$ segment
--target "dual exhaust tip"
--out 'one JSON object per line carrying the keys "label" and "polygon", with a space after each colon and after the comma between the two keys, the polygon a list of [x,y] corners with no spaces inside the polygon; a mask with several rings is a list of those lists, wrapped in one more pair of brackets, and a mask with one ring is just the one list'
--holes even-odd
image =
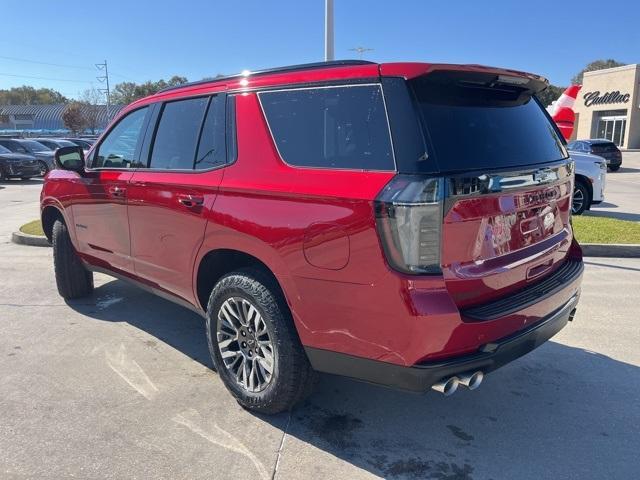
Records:
{"label": "dual exhaust tip", "polygon": [[430,388],[441,393],[445,396],[451,396],[461,384],[470,390],[475,390],[481,385],[484,375],[482,371],[477,371],[475,372],[469,372],[461,374],[457,376],[453,376],[446,378],[435,384]]}

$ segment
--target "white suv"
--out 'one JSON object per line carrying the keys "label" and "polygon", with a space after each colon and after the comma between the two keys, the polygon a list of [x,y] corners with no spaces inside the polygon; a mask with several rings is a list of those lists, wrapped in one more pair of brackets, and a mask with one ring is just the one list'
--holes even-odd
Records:
{"label": "white suv", "polygon": [[571,157],[575,163],[575,182],[572,207],[572,214],[579,215],[591,208],[591,205],[601,203],[604,199],[604,192],[606,180],[607,165],[606,160],[601,157],[586,153],[573,151],[569,151]]}

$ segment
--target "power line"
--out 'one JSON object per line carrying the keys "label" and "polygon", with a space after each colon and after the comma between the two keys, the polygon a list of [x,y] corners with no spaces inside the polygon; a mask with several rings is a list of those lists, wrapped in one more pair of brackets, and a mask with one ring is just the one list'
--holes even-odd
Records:
{"label": "power line", "polygon": [[23,78],[36,79],[54,81],[68,82],[77,83],[90,84],[93,82],[86,81],[82,81],[70,79],[66,79],[56,78],[37,76],[21,75],[4,73],[0,73],[0,76],[6,76],[10,77]]}
{"label": "power line", "polygon": [[[54,63],[52,62],[46,62],[35,60],[23,58],[14,57],[6,56],[0,56],[0,59],[2,59],[19,62],[26,63],[42,65],[53,66],[64,68],[78,69],[87,70],[94,70],[91,67],[74,65]],[[113,72],[111,72],[111,75],[130,80],[135,81],[134,79],[128,76]]]}
{"label": "power line", "polygon": [[60,64],[56,63],[39,61],[21,58],[5,56],[0,56],[1,59],[3,59],[20,62],[52,66],[67,68],[79,69],[92,70],[92,68],[90,67],[71,65]]}

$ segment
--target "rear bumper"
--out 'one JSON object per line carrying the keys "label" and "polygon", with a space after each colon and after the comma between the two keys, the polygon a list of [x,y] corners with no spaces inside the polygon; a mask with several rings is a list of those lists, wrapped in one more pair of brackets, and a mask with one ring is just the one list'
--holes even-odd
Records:
{"label": "rear bumper", "polygon": [[535,324],[508,337],[482,345],[476,353],[452,358],[443,361],[425,362],[409,367],[353,356],[346,354],[308,347],[304,348],[312,366],[317,371],[345,376],[372,383],[411,391],[422,392],[428,390],[432,385],[445,378],[466,372],[479,370],[488,373],[530,352],[559,332],[573,317],[580,292],[576,292],[564,305]]}

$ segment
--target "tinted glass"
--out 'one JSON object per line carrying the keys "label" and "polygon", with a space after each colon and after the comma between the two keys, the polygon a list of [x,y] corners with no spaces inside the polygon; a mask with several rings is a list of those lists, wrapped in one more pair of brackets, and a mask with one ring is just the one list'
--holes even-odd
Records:
{"label": "tinted glass", "polygon": [[226,163],[225,119],[225,106],[224,97],[216,96],[211,98],[206,117],[203,127],[195,163],[195,169],[207,169]]}
{"label": "tinted glass", "polygon": [[54,142],[47,140],[38,140],[38,142],[45,146],[49,149],[52,150],[58,148],[58,147]]}
{"label": "tinted glass", "polygon": [[361,86],[318,88],[260,93],[260,100],[279,152],[285,162],[292,165],[308,167],[375,170],[395,170],[387,120],[380,85],[362,85]]}
{"label": "tinted glass", "polygon": [[0,154],[2,154],[13,153],[10,150],[5,147],[1,145],[0,146]]}
{"label": "tinted glass", "polygon": [[165,169],[193,169],[198,141],[205,111],[209,100],[208,96],[192,99],[169,102],[164,105],[159,124],[156,132],[150,164],[150,168]]}
{"label": "tinted glass", "polygon": [[33,152],[45,152],[50,151],[50,148],[36,141],[30,140],[23,140],[21,143],[29,150]]}
{"label": "tinted glass", "polygon": [[8,140],[4,141],[0,140],[0,144],[8,149],[12,152],[17,153],[28,153],[27,149],[14,140]]}
{"label": "tinted glass", "polygon": [[129,168],[136,167],[135,160],[136,147],[141,138],[142,128],[148,107],[144,107],[128,114],[113,128],[98,147],[92,167],[95,168]]}
{"label": "tinted glass", "polygon": [[558,134],[539,104],[527,93],[512,87],[485,87],[476,83],[450,82],[451,83],[417,80],[412,83],[440,170],[451,171],[497,168],[528,165],[556,161],[567,157],[566,151]]}

